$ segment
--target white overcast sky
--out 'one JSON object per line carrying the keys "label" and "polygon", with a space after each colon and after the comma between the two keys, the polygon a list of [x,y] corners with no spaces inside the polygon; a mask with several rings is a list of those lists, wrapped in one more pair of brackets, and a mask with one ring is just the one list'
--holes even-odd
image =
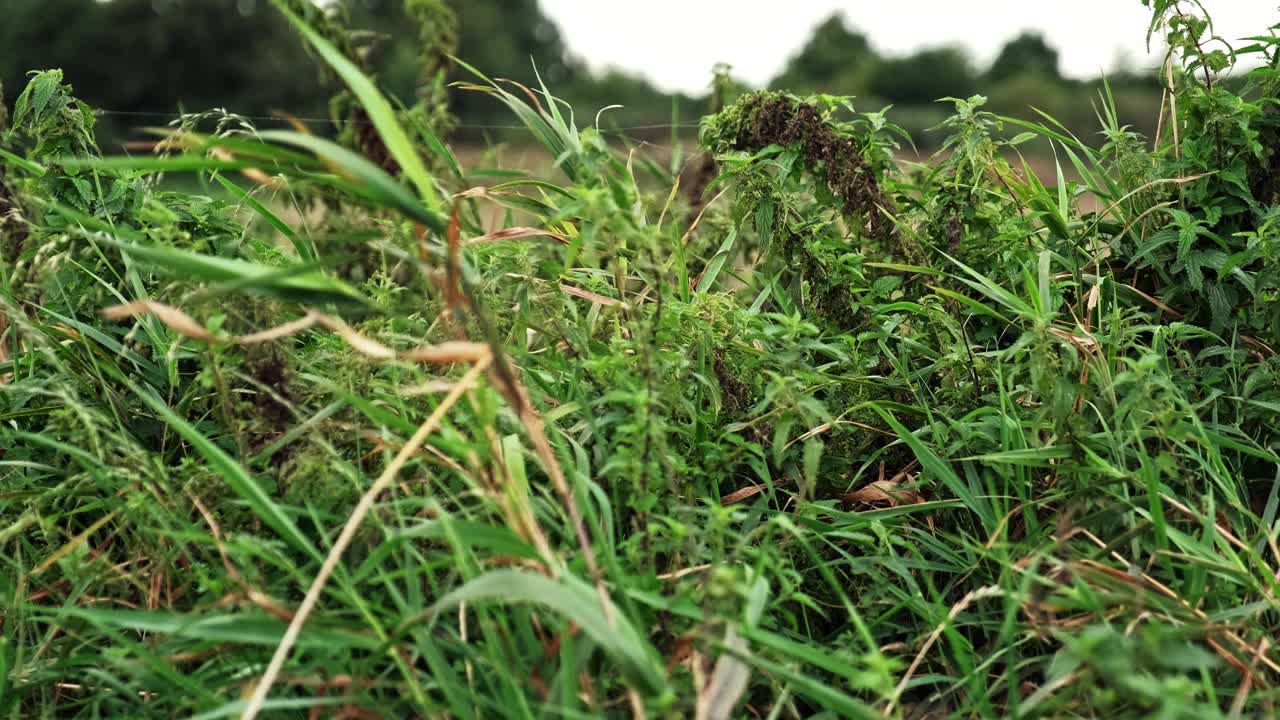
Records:
{"label": "white overcast sky", "polygon": [[[878,52],[902,55],[923,47],[950,44],[964,46],[981,68],[991,61],[1006,40],[1029,28],[1044,33],[1061,54],[1064,73],[1083,78],[1112,68],[1121,52],[1146,65],[1145,34],[1150,15],[1137,0],[542,0],[543,10],[559,24],[571,51],[597,68],[615,67],[640,73],[664,89],[699,93],[707,88],[714,63],[727,62],[734,66],[735,76],[758,86],[768,82],[807,40],[813,28],[835,10],[844,10],[850,24],[868,35]],[[1280,20],[1280,0],[1203,0],[1216,20],[1218,33],[1229,39],[1261,34]]]}

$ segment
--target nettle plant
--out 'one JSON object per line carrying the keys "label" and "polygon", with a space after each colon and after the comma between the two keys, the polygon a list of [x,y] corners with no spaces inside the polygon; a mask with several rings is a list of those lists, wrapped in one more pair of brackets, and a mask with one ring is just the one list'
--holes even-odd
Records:
{"label": "nettle plant", "polygon": [[[1280,137],[1280,109],[1276,95],[1280,84],[1280,43],[1274,35],[1247,38],[1239,49],[1216,33],[1211,19],[1198,2],[1159,1],[1143,3],[1152,7],[1153,17],[1149,38],[1161,33],[1168,45],[1167,76],[1179,108],[1168,129],[1173,141],[1164,143],[1159,177],[1177,182],[1166,186],[1160,212],[1168,222],[1133,249],[1132,265],[1151,271],[1159,280],[1161,293],[1203,314],[1206,310],[1214,331],[1239,322],[1250,332],[1280,338],[1280,319],[1276,306],[1276,222],[1278,152],[1276,142]],[[1254,66],[1241,76],[1232,72],[1253,62]]]}
{"label": "nettle plant", "polygon": [[[364,37],[310,1],[276,0],[307,43],[347,86],[334,102],[336,138],[265,129],[225,113],[185,115],[151,157],[100,158],[90,113],[55,70],[34,74],[0,142],[0,310],[0,600],[0,715],[77,717],[296,716],[510,717],[1207,718],[1274,714],[1280,677],[1276,572],[1280,457],[1278,56],[1275,33],[1228,47],[1195,2],[1154,2],[1151,31],[1168,39],[1166,118],[1156,139],[1134,134],[1106,85],[1097,100],[1099,136],[1081,140],[1046,115],[996,116],[981,96],[943,99],[955,111],[934,130],[941,152],[921,163],[903,159],[913,139],[855,98],[740,91],[722,69],[691,172],[614,143],[600,114],[585,128],[551,91],[477,78],[456,88],[502,102],[555,163],[549,176],[466,169],[442,137],[450,125],[441,75],[453,36],[452,18],[437,0],[409,0],[424,40],[419,107],[394,107],[364,70]],[[166,188],[159,174],[194,171],[202,194]]]}

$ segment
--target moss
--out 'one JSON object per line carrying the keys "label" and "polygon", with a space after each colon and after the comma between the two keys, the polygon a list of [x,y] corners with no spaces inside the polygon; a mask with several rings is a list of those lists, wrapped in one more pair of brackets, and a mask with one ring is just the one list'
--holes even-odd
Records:
{"label": "moss", "polygon": [[703,145],[716,152],[739,151],[755,152],[773,145],[799,149],[810,173],[822,178],[830,194],[839,200],[843,213],[860,220],[869,238],[889,242],[896,234],[893,224],[880,209],[891,210],[891,204],[879,185],[875,171],[862,155],[854,139],[839,132],[815,105],[784,93],[763,91],[749,94],[724,111],[708,120],[702,136]]}
{"label": "moss", "polygon": [[852,249],[841,240],[828,235],[830,226],[824,223],[810,223],[798,228],[790,227],[779,221],[773,230],[774,246],[786,259],[807,285],[808,305],[836,327],[847,329],[856,326],[855,297],[852,290],[856,275],[852,268],[844,266]]}

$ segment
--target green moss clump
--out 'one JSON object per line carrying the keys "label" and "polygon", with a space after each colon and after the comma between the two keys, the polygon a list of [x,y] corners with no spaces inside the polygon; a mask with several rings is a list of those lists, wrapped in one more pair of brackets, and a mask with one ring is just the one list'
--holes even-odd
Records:
{"label": "green moss clump", "polygon": [[762,91],[746,95],[731,107],[705,121],[701,137],[704,146],[718,153],[733,151],[757,152],[772,145],[798,149],[808,170],[823,179],[830,194],[839,200],[842,211],[865,227],[868,237],[882,241],[892,240],[896,232],[883,210],[891,207],[878,182],[875,171],[863,156],[855,140],[825,117],[817,105],[784,93]]}

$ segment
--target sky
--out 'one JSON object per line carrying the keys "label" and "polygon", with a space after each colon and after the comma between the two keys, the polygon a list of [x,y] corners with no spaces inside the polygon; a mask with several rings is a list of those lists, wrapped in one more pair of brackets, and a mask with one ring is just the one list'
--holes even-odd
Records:
{"label": "sky", "polygon": [[[1114,68],[1119,57],[1127,56],[1136,64],[1156,64],[1160,57],[1147,55],[1144,38],[1151,15],[1137,0],[644,0],[541,0],[544,11],[558,23],[572,52],[599,69],[614,67],[642,74],[664,90],[701,93],[710,82],[712,68],[718,61],[732,64],[735,76],[755,85],[765,85],[806,42],[813,28],[833,12],[843,10],[851,26],[867,34],[880,53],[905,54],[924,47],[950,44],[965,47],[981,68],[992,61],[1004,42],[1025,30],[1039,30],[1060,50],[1063,73],[1075,77],[1089,77]],[[1232,40],[1261,32],[1280,21],[1279,0],[1204,0],[1220,35]]]}

